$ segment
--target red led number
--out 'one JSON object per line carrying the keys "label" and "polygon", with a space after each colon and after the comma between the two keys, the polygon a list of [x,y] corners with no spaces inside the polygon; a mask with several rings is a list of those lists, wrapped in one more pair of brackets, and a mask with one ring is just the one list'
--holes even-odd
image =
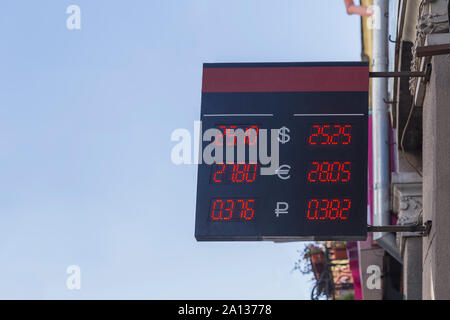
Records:
{"label": "red led number", "polygon": [[321,162],[316,161],[311,163],[309,171],[307,176],[309,183],[346,183],[350,181],[351,175],[351,162],[333,162],[329,161]]}
{"label": "red led number", "polygon": [[244,183],[251,183],[255,182],[258,165],[256,164],[219,164],[214,167],[212,181],[217,184],[222,183],[237,183],[235,184]]}
{"label": "red led number", "polygon": [[349,212],[351,208],[351,203],[352,203],[350,199],[312,199],[308,201],[307,212],[307,218],[312,221],[332,221],[347,220],[349,216]]}
{"label": "red led number", "polygon": [[[257,138],[259,129],[258,126],[252,126],[248,128],[246,128],[245,132],[248,136],[245,137],[245,143],[250,146],[253,146],[257,144]],[[255,130],[254,131],[252,134],[251,130]]]}
{"label": "red led number", "polygon": [[226,165],[224,164],[220,164],[215,166],[215,171],[213,177],[214,182],[217,183],[221,183],[222,181],[223,175],[226,169]]}
{"label": "red led number", "polygon": [[313,125],[308,141],[309,145],[347,145],[351,144],[352,137],[351,133],[352,129],[352,125]]}
{"label": "red led number", "polygon": [[[223,141],[221,142],[216,140],[216,145],[221,146],[225,143],[228,146],[237,146],[238,137],[233,133],[237,130],[240,129],[244,131],[245,137],[245,144],[251,146],[257,145],[257,137],[259,130],[258,126],[254,125],[248,126],[239,126],[233,125],[225,126],[223,125],[218,127],[222,132],[221,136]],[[255,130],[252,134],[251,130]]]}
{"label": "red led number", "polygon": [[[237,128],[238,127],[233,125],[231,126],[220,126],[218,127],[222,130],[223,134],[221,135],[223,139],[223,143],[217,141],[216,145],[222,146],[224,142],[225,144],[231,146],[236,144],[237,137],[233,135],[231,130],[236,130]],[[230,142],[227,140],[234,141],[230,143]]]}
{"label": "red led number", "polygon": [[254,220],[255,214],[255,199],[217,199],[212,201],[211,212],[210,216],[213,221],[229,221],[233,220],[248,221]]}

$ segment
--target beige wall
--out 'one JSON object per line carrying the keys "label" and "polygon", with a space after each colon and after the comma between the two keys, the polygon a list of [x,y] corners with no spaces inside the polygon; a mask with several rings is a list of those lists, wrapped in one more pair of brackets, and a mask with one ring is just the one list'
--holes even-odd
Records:
{"label": "beige wall", "polygon": [[423,221],[431,220],[433,224],[431,234],[423,240],[423,281],[422,285],[423,299],[450,299],[450,55],[435,56],[432,61],[433,67],[433,72],[431,80],[428,86],[423,111],[424,118],[423,137],[423,162],[424,168],[423,177]]}

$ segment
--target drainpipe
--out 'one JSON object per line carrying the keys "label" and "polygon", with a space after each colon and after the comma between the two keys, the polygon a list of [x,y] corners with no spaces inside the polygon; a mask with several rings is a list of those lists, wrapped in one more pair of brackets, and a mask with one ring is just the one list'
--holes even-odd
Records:
{"label": "drainpipe", "polygon": [[[374,78],[372,81],[372,98],[373,104],[372,108],[373,166],[373,193],[374,199],[373,208],[374,212],[373,219],[374,226],[384,226],[391,225],[390,212],[390,138],[389,111],[386,102],[388,98],[388,79],[384,78]],[[373,72],[388,72],[388,30],[389,4],[388,0],[374,0],[374,19],[380,19],[380,21],[375,21],[373,31]],[[394,233],[382,233],[378,232],[373,234],[374,240],[393,257],[401,262],[401,258]]]}

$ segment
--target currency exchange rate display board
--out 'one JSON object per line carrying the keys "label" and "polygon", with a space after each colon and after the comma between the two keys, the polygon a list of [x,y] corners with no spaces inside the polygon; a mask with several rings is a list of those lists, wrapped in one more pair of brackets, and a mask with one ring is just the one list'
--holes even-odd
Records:
{"label": "currency exchange rate display board", "polygon": [[[266,63],[204,64],[201,113],[202,134],[213,128],[220,138],[202,139],[200,153],[211,148],[223,148],[223,153],[227,154],[227,147],[238,147],[236,132],[253,133],[240,140],[249,155],[249,147],[258,148],[258,160],[238,159],[233,155],[235,162],[225,158],[212,163],[204,160],[198,165],[198,176],[195,236],[198,241],[249,241],[346,240],[365,240],[367,235],[368,91],[369,70],[367,63]],[[261,161],[260,155],[263,142],[267,147],[266,154],[274,157],[271,163]],[[262,169],[275,165],[276,169],[271,174],[263,173]],[[274,148],[270,141],[275,134],[278,148]]]}

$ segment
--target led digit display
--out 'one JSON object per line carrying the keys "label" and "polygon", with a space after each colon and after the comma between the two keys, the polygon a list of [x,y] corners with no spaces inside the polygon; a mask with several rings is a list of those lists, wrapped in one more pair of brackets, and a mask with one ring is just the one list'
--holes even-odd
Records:
{"label": "led digit display", "polygon": [[195,236],[198,241],[270,241],[281,242],[323,240],[363,241],[367,239],[368,150],[369,130],[368,97],[369,64],[359,62],[345,63],[326,62],[322,63],[270,63],[204,64],[203,77],[201,115],[201,131],[198,168]]}
{"label": "led digit display", "polygon": [[313,146],[336,145],[350,145],[352,141],[352,125],[348,124],[343,125],[335,124],[316,124],[311,127],[310,135],[308,138],[308,143]]}
{"label": "led digit display", "polygon": [[253,146],[257,144],[257,136],[260,128],[256,125],[219,125],[218,128],[222,131],[222,135],[220,136],[222,141],[216,139],[216,145],[221,146],[225,145],[230,146],[236,146],[238,142],[238,138],[235,134],[235,131],[240,129],[246,134],[245,139],[245,144],[249,146]]}
{"label": "led digit display", "polygon": [[257,181],[258,171],[258,164],[217,164],[212,166],[211,179],[210,184],[249,184],[253,183]]}
{"label": "led digit display", "polygon": [[211,202],[210,216],[210,220],[215,222],[238,221],[246,222],[255,220],[255,210],[256,200],[254,199],[212,199]]}
{"label": "led digit display", "polygon": [[313,221],[340,221],[347,220],[349,217],[352,202],[351,199],[312,199],[307,202],[306,216],[308,220]]}
{"label": "led digit display", "polygon": [[309,183],[348,183],[351,179],[351,162],[347,161],[346,162],[334,161],[315,161],[310,163],[309,170],[308,169],[307,179]]}

